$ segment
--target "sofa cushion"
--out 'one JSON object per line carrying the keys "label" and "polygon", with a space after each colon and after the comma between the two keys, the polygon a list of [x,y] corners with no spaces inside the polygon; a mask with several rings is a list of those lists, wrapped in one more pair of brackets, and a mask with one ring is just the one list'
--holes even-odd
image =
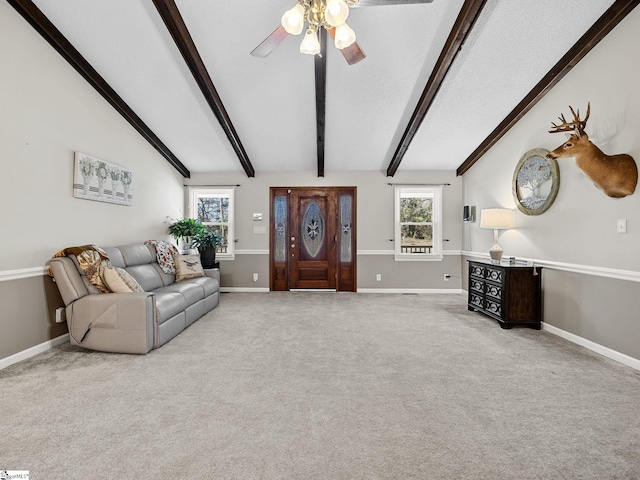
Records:
{"label": "sofa cushion", "polygon": [[161,277],[154,265],[150,264],[146,264],[144,265],[128,266],[125,270],[135,279],[146,292],[151,292],[163,286],[163,282]]}
{"label": "sofa cushion", "polygon": [[131,244],[118,247],[123,257],[127,267],[150,264],[156,261],[156,255],[152,251],[153,247],[142,244]]}
{"label": "sofa cushion", "polygon": [[153,264],[152,264],[157,271],[161,278],[165,286],[175,283],[175,274],[168,274],[164,272],[159,264],[155,263]]}
{"label": "sofa cushion", "polygon": [[199,255],[175,255],[174,259],[176,266],[176,283],[185,280],[205,276],[204,271],[200,261]]}
{"label": "sofa cushion", "polygon": [[190,280],[189,283],[194,283],[202,286],[204,290],[204,296],[207,297],[213,294],[219,290],[219,283],[217,279],[206,276],[206,277],[195,278]]}
{"label": "sofa cushion", "polygon": [[201,300],[205,297],[204,288],[200,284],[189,281],[182,281],[155,290],[155,293],[163,293],[168,292],[179,293],[185,297],[187,307],[188,306],[192,305]]}
{"label": "sofa cushion", "polygon": [[175,292],[159,292],[154,293],[157,316],[157,320],[158,326],[179,313],[184,311],[188,306],[184,296],[182,294]]}
{"label": "sofa cushion", "polygon": [[104,250],[108,256],[112,266],[120,268],[124,268],[126,265],[124,259],[120,250],[116,247],[103,247],[103,251]]}
{"label": "sofa cushion", "polygon": [[105,267],[102,272],[103,280],[112,293],[125,293],[142,292],[144,291],[138,282],[128,273],[124,269],[116,267]]}

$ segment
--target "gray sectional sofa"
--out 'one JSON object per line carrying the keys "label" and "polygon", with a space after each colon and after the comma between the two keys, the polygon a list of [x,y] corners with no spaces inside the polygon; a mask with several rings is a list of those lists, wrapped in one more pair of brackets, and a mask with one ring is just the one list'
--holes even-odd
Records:
{"label": "gray sectional sofa", "polygon": [[157,261],[156,251],[153,246],[144,244],[132,244],[116,247],[103,248],[113,266],[125,269],[139,284],[145,292],[123,293],[102,293],[92,285],[83,273],[73,255],[55,258],[50,261],[50,268],[64,303],[71,344],[94,350],[111,352],[144,354],[165,344],[205,314],[215,308],[219,301],[219,270],[207,271],[207,276],[175,282],[175,275],[164,273]]}

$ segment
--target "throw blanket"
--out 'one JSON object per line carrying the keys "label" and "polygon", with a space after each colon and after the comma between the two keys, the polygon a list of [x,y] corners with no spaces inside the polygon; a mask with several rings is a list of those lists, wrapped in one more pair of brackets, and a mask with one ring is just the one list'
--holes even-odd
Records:
{"label": "throw blanket", "polygon": [[[57,252],[52,258],[75,255],[80,268],[94,286],[100,291],[104,293],[109,293],[110,289],[105,284],[102,277],[102,272],[105,267],[110,267],[111,263],[105,251],[94,245],[83,245],[85,246],[69,247]],[[49,275],[53,277],[53,273],[50,267]]]}
{"label": "throw blanket", "polygon": [[176,274],[176,268],[173,256],[179,253],[175,246],[165,241],[149,240],[144,243],[155,246],[157,254],[157,261],[164,273],[171,274]]}

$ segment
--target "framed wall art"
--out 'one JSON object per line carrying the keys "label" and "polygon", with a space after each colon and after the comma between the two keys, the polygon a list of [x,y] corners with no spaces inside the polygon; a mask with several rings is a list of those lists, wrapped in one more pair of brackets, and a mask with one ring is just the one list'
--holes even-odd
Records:
{"label": "framed wall art", "polygon": [[512,192],[517,208],[526,215],[539,215],[545,212],[553,203],[558,193],[560,181],[559,167],[556,160],[547,158],[548,150],[544,149],[532,149],[525,153],[521,158],[514,171],[512,185]]}
{"label": "framed wall art", "polygon": [[91,200],[130,206],[132,202],[132,172],[124,167],[96,158],[80,152],[75,152],[75,160],[73,190],[74,197]]}

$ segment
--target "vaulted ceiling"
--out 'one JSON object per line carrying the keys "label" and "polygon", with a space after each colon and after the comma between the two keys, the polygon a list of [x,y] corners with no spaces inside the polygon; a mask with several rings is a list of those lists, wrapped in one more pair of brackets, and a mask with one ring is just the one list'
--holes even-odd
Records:
{"label": "vaulted ceiling", "polygon": [[250,177],[262,171],[317,171],[320,177],[328,170],[380,170],[391,176],[400,170],[457,170],[461,175],[634,7],[640,0],[518,0],[435,0],[431,3],[410,3],[417,0],[369,0],[351,11],[348,19],[367,58],[350,66],[329,39],[321,57],[304,55],[298,52],[301,37],[290,37],[266,58],[255,58],[249,53],[279,25],[281,15],[295,4],[293,0],[95,0],[7,0],[181,173],[243,171]]}

